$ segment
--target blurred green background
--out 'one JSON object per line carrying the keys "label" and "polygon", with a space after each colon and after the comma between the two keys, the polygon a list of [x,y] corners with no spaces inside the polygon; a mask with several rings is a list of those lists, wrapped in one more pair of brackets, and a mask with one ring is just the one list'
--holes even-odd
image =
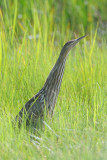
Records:
{"label": "blurred green background", "polygon": [[[69,160],[73,159],[84,160],[106,160],[107,158],[107,110],[107,42],[107,0],[45,0],[0,0],[0,159],[15,159],[28,159],[32,160],[39,159],[51,159],[56,160],[62,159]],[[66,63],[65,71],[57,103],[55,107],[55,112],[52,119],[46,118],[43,130],[40,128],[35,134],[25,129],[24,123],[21,129],[12,126],[12,122],[20,110],[27,101],[42,88],[45,81],[50,71],[58,58],[60,51],[65,42],[72,39],[80,37],[88,33],[88,36],[75,46],[70,53]]]}
{"label": "blurred green background", "polygon": [[[38,16],[40,23],[44,20],[42,19],[48,19],[49,21],[50,27],[52,31],[56,30],[60,31],[62,30],[65,32],[68,27],[73,32],[71,33],[76,33],[80,34],[83,30],[84,28],[85,33],[90,33],[90,30],[94,30],[98,24],[99,28],[98,33],[102,36],[104,36],[107,30],[107,1],[105,0],[96,0],[98,1],[90,0],[61,0],[57,1],[51,0],[30,0],[32,1],[26,0],[18,0],[20,1],[12,0],[2,0],[4,1],[0,1],[0,8],[2,12],[4,20],[5,20],[5,29],[10,30],[12,29],[13,21],[15,13],[16,12],[17,12],[15,29],[17,36],[22,35],[25,27],[27,27],[30,34],[32,31],[34,24],[34,14],[38,14]],[[15,6],[17,6],[17,11],[15,11]],[[65,25],[61,25],[63,24],[63,21]]]}

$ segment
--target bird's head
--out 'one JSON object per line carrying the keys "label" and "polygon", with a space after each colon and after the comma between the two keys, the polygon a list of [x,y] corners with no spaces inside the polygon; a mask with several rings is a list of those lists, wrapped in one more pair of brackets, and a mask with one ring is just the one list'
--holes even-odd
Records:
{"label": "bird's head", "polygon": [[88,35],[84,35],[86,36],[83,36],[77,39],[71,40],[66,43],[65,44],[63,47],[61,51],[61,55],[65,55],[66,56],[71,49],[72,48],[82,39]]}

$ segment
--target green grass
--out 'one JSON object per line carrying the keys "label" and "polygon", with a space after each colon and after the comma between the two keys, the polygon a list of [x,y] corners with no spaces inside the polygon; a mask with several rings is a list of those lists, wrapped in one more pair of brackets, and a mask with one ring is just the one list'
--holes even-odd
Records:
{"label": "green grass", "polygon": [[[13,2],[4,0],[0,5],[0,159],[45,159],[78,159],[85,160],[106,159],[107,155],[107,101],[106,103],[107,97],[107,55],[106,36],[107,38],[106,30],[99,33],[100,28],[105,22],[106,18],[105,1],[99,3],[94,2],[94,5],[91,0],[87,3],[87,8],[84,8],[85,3],[81,1],[63,1],[60,7],[60,3],[52,1],[45,1],[45,4],[39,0],[35,3],[25,0],[19,2],[15,0]],[[45,119],[43,130],[38,128],[38,133],[33,133],[26,129],[24,124],[20,130],[16,126],[16,130],[12,125],[12,122],[19,111],[28,100],[41,89],[49,73],[57,59],[64,43],[71,39],[80,37],[88,33],[89,35],[87,38],[81,41],[69,54],[66,65],[60,92],[52,119],[46,118]],[[101,13],[100,18],[98,21],[91,9],[92,5],[96,12],[97,9]],[[81,21],[76,14],[76,8],[79,8],[79,10]],[[98,23],[98,25],[95,24],[95,19]],[[88,19],[86,15],[90,16]],[[74,18],[72,15],[73,12]]]}

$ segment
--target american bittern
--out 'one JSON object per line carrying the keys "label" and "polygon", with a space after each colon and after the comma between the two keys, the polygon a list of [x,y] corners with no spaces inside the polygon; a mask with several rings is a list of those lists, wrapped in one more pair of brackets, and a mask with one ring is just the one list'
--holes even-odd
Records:
{"label": "american bittern", "polygon": [[30,99],[20,111],[18,115],[16,116],[16,120],[18,120],[18,124],[21,125],[23,118],[24,117],[26,121],[26,125],[28,125],[30,121],[34,125],[36,124],[38,119],[43,117],[45,108],[46,105],[46,110],[47,110],[50,116],[52,116],[55,105],[59,92],[61,84],[66,62],[67,56],[69,52],[82,38],[86,37],[86,35],[81,37],[80,38],[69,41],[64,45],[61,51],[58,59],[56,63],[50,73],[42,89],[34,96]]}

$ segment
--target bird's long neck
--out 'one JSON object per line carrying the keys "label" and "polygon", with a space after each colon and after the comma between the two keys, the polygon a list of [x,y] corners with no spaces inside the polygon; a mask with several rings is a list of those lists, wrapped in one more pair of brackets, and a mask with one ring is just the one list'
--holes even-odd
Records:
{"label": "bird's long neck", "polygon": [[53,101],[53,104],[55,104],[60,88],[61,84],[64,71],[65,67],[65,64],[67,56],[66,56],[62,58],[62,56],[60,55],[56,63],[50,73],[44,85],[44,90],[45,88],[47,102],[49,103]]}

